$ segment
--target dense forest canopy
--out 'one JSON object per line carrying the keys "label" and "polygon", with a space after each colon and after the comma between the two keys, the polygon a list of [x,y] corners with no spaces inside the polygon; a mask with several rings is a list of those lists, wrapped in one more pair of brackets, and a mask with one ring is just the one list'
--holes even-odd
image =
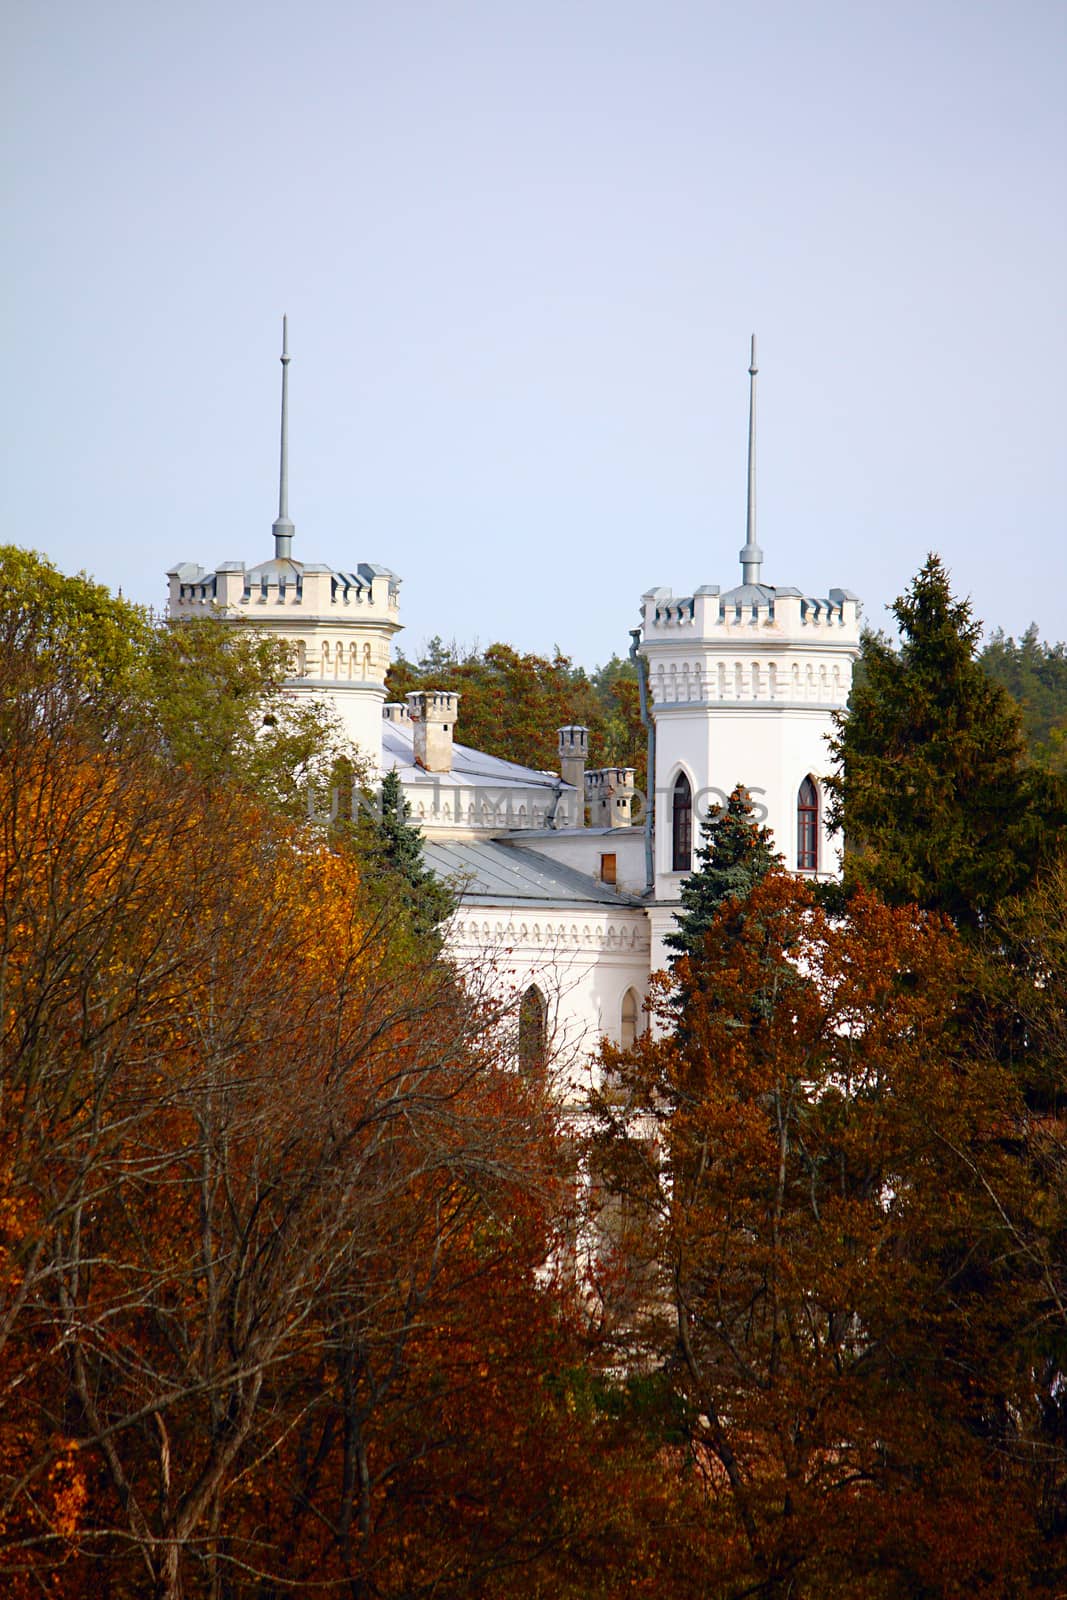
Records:
{"label": "dense forest canopy", "polygon": [[1067,774],[1067,643],[1052,644],[1039,640],[1036,624],[1032,624],[1018,641],[997,629],[979,656],[982,666],[990,676],[1009,691],[1020,707],[1027,740],[1034,759],[1062,774]]}

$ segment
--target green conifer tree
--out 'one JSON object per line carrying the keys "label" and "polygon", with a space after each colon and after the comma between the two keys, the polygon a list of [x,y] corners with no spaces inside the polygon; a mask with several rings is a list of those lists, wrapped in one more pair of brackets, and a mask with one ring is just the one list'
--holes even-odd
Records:
{"label": "green conifer tree", "polygon": [[828,822],[845,830],[845,887],[870,886],[892,904],[913,903],[948,914],[964,931],[979,928],[999,904],[1025,888],[1051,853],[1065,814],[1058,782],[1029,765],[1018,709],[1005,689],[990,678],[976,657],[981,632],[967,602],[953,599],[946,570],[937,556],[931,554],[905,595],[892,606],[903,638],[899,649],[882,635],[868,635],[848,715],[839,717],[837,735],[831,746],[839,770],[829,782]]}
{"label": "green conifer tree", "polygon": [[387,773],[382,784],[379,816],[364,826],[359,844],[372,881],[389,904],[400,902],[409,917],[414,933],[421,938],[428,937],[439,945],[438,927],[451,913],[455,905],[455,893],[432,873],[423,860],[421,832],[408,820],[409,809],[396,769]]}
{"label": "green conifer tree", "polygon": [[781,864],[782,857],[774,851],[771,831],[756,822],[749,792],[739,783],[733,790],[725,806],[717,809],[702,823],[702,843],[695,854],[700,865],[684,880],[681,890],[682,911],[676,931],[666,937],[665,942],[672,950],[672,964],[682,956],[699,957],[703,952],[705,935],[721,906],[728,900],[745,898],[766,873]]}

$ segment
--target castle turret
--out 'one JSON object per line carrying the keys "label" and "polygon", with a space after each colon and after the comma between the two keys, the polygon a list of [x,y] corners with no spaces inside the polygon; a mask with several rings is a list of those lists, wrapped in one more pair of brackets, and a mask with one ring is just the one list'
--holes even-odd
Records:
{"label": "castle turret", "polygon": [[169,569],[168,616],[177,619],[214,614],[251,623],[258,632],[284,640],[290,647],[291,676],[285,685],[296,698],[328,700],[336,710],[349,737],[376,766],[380,761],[382,712],[392,636],[400,629],[398,597],[400,580],[387,568],[363,562],[350,571],[297,560],[291,555],[295,529],[288,512],[288,366],[287,318],[283,320],[281,436],[278,515],[273,524],[274,556],[250,568],[238,561],[227,561],[210,571],[188,561]]}
{"label": "castle turret", "polygon": [[[860,605],[854,593],[837,587],[822,597],[762,582],[763,553],[756,541],[754,467],[756,362],[753,340],[750,374],[748,513],[745,544],[740,553],[742,583],[727,590],[708,584],[681,598],[661,587],[643,595],[640,652],[647,665],[650,704],[655,730],[655,881],[657,902],[677,902],[682,879],[691,870],[701,822],[742,782],[750,792],[758,819],[770,827],[788,868],[825,877],[840,871],[841,841],[825,828],[823,782],[830,765],[828,742],[836,713],[845,711],[860,637]],[[659,936],[670,927],[670,914],[665,913]]]}

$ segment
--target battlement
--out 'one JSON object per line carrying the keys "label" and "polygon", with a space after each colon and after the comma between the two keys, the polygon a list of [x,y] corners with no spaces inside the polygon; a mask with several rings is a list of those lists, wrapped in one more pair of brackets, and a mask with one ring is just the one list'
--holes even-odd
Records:
{"label": "battlement", "polygon": [[262,620],[263,613],[298,610],[303,616],[326,620],[379,620],[398,624],[400,579],[387,568],[362,562],[355,571],[341,571],[322,564],[302,563],[289,558],[276,558],[247,569],[243,562],[227,561],[211,572],[193,563],[180,563],[168,571],[170,616],[198,616],[214,610],[232,616],[246,615],[251,620]]}
{"label": "battlement", "polygon": [[341,571],[324,564],[301,563],[288,557],[277,557],[250,568],[237,561],[224,562],[211,572],[194,563],[179,563],[168,572],[169,587],[168,616],[179,621],[214,615],[228,622],[246,622],[263,635],[285,642],[289,656],[288,688],[296,697],[327,698],[336,711],[346,732],[375,763],[380,756],[381,712],[392,637],[401,627],[398,601],[400,581],[388,568],[362,563],[353,571]]}
{"label": "battlement", "polygon": [[675,597],[670,589],[656,588],[642,596],[643,643],[676,641],[683,637],[709,644],[734,639],[738,633],[770,632],[783,640],[810,640],[817,637],[858,645],[861,608],[857,597],[850,591],[834,587],[826,597],[806,595],[796,588],[747,583],[724,592],[716,585],[704,585],[691,596]]}
{"label": "battlement", "polygon": [[656,714],[668,707],[712,706],[756,708],[821,706],[833,710],[844,710],[851,683],[851,671],[860,643],[860,602],[850,591],[835,588],[825,597],[806,595],[797,589],[747,583],[722,593],[717,586],[704,586],[689,596],[675,597],[669,589],[652,589],[641,600],[644,621],[640,650],[648,664],[648,682]]}

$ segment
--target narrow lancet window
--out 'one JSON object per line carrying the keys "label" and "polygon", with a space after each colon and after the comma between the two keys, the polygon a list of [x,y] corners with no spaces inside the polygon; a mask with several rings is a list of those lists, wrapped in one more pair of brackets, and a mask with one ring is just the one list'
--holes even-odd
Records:
{"label": "narrow lancet window", "polygon": [[688,779],[683,772],[675,781],[672,799],[672,871],[690,873],[692,866],[692,790]]}
{"label": "narrow lancet window", "polygon": [[530,985],[521,997],[519,1009],[518,1030],[518,1062],[520,1070],[525,1076],[538,1076],[544,1071],[546,1054],[546,1008],[544,998],[536,985]]}
{"label": "narrow lancet window", "polygon": [[638,997],[633,988],[627,990],[623,998],[621,1013],[620,1042],[623,1049],[627,1049],[633,1046],[637,1038],[639,1010]]}
{"label": "narrow lancet window", "polygon": [[811,778],[807,776],[799,788],[797,808],[797,868],[801,871],[818,871],[819,798],[817,790]]}

